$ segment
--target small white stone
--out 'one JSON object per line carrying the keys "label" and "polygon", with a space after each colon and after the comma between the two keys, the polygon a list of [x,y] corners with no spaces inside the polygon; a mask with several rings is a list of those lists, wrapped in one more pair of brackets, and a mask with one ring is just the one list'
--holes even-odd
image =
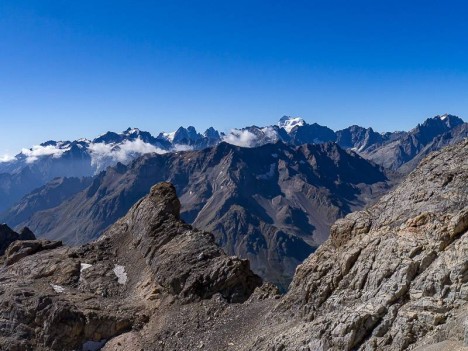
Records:
{"label": "small white stone", "polygon": [[59,293],[63,293],[65,290],[65,288],[59,285],[51,284],[50,284],[52,288],[53,288],[55,292]]}
{"label": "small white stone", "polygon": [[118,279],[118,283],[122,285],[125,285],[127,281],[127,275],[125,271],[125,267],[120,265],[115,265],[113,271],[117,277]]}
{"label": "small white stone", "polygon": [[90,264],[85,263],[81,263],[80,272],[82,272],[87,269],[93,266]]}

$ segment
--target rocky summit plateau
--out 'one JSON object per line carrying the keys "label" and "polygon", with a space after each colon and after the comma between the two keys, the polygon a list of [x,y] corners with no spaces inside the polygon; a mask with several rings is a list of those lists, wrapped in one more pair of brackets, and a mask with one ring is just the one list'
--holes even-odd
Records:
{"label": "rocky summit plateau", "polygon": [[[214,235],[185,223],[181,218],[181,205],[174,186],[166,181],[155,185],[97,239],[81,246],[69,247],[58,241],[38,239],[27,229],[19,234],[6,226],[1,226],[0,291],[0,349],[16,351],[31,350],[139,350],[342,351],[361,350],[403,351],[464,350],[468,345],[468,141],[463,140],[429,154],[396,186],[372,205],[339,219],[331,226],[330,237],[296,269],[292,282],[285,294],[253,273],[247,260],[228,255],[216,244]],[[296,121],[292,129],[301,124]]]}

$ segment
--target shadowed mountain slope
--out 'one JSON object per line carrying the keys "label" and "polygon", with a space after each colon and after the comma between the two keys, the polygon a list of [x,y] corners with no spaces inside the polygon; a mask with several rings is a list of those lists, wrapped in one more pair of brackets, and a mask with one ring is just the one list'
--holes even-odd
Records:
{"label": "shadowed mountain slope", "polygon": [[97,176],[89,187],[73,196],[57,207],[36,213],[22,224],[27,224],[40,236],[76,245],[87,242],[98,237],[102,231],[126,213],[135,202],[147,193],[152,185],[160,181],[169,181],[175,185],[182,203],[182,216],[186,221],[215,234],[217,242],[230,254],[235,254],[251,260],[253,269],[267,279],[286,287],[296,266],[327,238],[330,225],[338,218],[371,202],[389,188],[388,181],[381,169],[353,153],[348,153],[332,143],[296,147],[280,143],[249,149],[222,143],[215,147],[205,150],[156,155],[145,155],[128,166],[118,165]]}

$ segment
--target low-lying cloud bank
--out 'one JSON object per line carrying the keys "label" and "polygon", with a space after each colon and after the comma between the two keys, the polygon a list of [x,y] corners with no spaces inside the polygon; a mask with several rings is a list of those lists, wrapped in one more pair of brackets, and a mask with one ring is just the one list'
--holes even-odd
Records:
{"label": "low-lying cloud bank", "polygon": [[[108,143],[97,143],[87,142],[85,153],[89,155],[91,159],[91,165],[99,172],[119,162],[126,164],[130,162],[134,159],[144,154],[151,153],[155,153],[162,154],[168,152],[140,139],[131,140],[127,140],[120,144]],[[31,164],[43,157],[59,158],[66,152],[71,150],[72,145],[69,143],[59,143],[55,145],[35,145],[30,149],[23,148],[20,155],[24,156],[24,160],[27,164]],[[0,163],[4,163],[22,159],[14,156],[5,155],[0,157]],[[77,146],[83,148],[83,144]]]}
{"label": "low-lying cloud bank", "polygon": [[4,163],[12,161],[16,159],[15,157],[7,154],[3,154],[5,155],[0,156],[0,163]]}
{"label": "low-lying cloud bank", "polygon": [[44,146],[40,145],[36,145],[29,149],[23,148],[21,152],[26,158],[26,163],[32,163],[36,161],[39,157],[44,156],[51,156],[54,158],[59,158],[62,154],[70,149],[69,147],[61,148],[60,149],[60,145],[50,145]]}
{"label": "low-lying cloud bank", "polygon": [[119,162],[126,164],[139,156],[149,153],[155,153],[162,154],[167,152],[167,151],[145,142],[139,138],[132,141],[127,140],[120,144],[91,143],[88,148],[91,158],[91,165],[95,167],[97,172],[103,170],[109,166],[113,165]]}
{"label": "low-lying cloud bank", "polygon": [[224,141],[230,144],[243,147],[252,147],[257,139],[257,136],[249,131],[245,130],[232,129],[229,134],[225,135],[223,139],[223,141]]}

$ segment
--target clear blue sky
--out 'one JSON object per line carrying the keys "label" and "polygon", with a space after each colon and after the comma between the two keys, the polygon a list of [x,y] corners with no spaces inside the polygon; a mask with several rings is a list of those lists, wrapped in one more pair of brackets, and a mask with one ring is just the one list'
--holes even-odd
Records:
{"label": "clear blue sky", "polygon": [[303,116],[308,122],[316,122],[337,129],[353,124],[372,126],[379,131],[408,129],[431,115],[449,112],[468,119],[468,6],[465,1],[358,1],[254,1],[181,1],[177,0],[155,1],[84,0],[70,1],[0,1],[0,118],[1,124],[0,153],[16,153],[20,148],[51,139],[71,139],[94,136],[108,130],[120,131],[131,125],[151,132],[170,131],[181,125],[193,125],[202,130],[211,125],[221,130],[248,125],[265,125],[275,123],[283,114]]}

